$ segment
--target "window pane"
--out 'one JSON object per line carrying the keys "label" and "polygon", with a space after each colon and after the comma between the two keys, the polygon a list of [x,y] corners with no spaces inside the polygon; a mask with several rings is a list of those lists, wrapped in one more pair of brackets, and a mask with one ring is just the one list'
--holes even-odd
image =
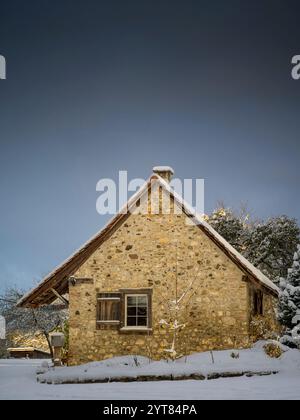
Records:
{"label": "window pane", "polygon": [[127,316],[127,325],[130,326],[136,326],[137,324],[137,319],[138,318],[129,316],[128,318]]}
{"label": "window pane", "polygon": [[136,306],[137,297],[135,296],[127,296],[127,306]]}
{"label": "window pane", "polygon": [[142,316],[146,316],[147,314],[147,308],[145,307],[138,307],[137,310],[137,315]]}
{"label": "window pane", "polygon": [[127,315],[130,316],[136,316],[136,313],[137,309],[134,305],[133,307],[128,307],[127,310]]}
{"label": "window pane", "polygon": [[136,325],[141,326],[147,326],[147,317],[138,317],[137,320],[138,320],[138,324]]}
{"label": "window pane", "polygon": [[138,306],[147,306],[147,296],[139,296],[137,297],[138,301]]}

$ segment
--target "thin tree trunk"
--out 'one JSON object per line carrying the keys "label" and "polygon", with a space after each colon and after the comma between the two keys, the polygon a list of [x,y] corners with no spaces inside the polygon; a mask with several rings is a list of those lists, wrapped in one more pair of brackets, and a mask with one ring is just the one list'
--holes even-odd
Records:
{"label": "thin tree trunk", "polygon": [[[49,335],[45,330],[42,330],[42,332],[44,335],[47,341],[48,346],[49,348],[52,361],[54,361],[54,355],[52,347],[50,342]],[[32,311],[35,323],[37,327],[38,328],[39,328],[39,324],[37,319],[36,314],[34,309],[32,309]]]}
{"label": "thin tree trunk", "polygon": [[43,333],[47,341],[50,352],[51,358],[53,362],[54,360],[54,356],[53,349],[50,342],[49,335],[46,331],[43,331]]}

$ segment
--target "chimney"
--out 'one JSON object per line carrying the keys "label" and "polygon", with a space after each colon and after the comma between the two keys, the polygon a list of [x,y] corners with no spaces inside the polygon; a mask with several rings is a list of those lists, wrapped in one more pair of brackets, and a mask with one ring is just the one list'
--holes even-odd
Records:
{"label": "chimney", "polygon": [[153,173],[157,174],[167,182],[171,182],[170,181],[174,173],[174,171],[171,167],[167,166],[156,166],[154,167],[153,168]]}

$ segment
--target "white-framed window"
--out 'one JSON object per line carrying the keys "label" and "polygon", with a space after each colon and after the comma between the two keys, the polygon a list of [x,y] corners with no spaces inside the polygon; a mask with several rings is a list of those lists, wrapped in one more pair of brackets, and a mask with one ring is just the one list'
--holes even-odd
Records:
{"label": "white-framed window", "polygon": [[125,320],[124,325],[125,323],[125,328],[131,328],[136,329],[141,328],[141,329],[149,327],[149,294],[125,294]]}

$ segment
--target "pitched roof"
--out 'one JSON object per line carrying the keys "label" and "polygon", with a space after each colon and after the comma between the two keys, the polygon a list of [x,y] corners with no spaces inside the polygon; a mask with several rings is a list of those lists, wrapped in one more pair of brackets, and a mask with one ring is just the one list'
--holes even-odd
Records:
{"label": "pitched roof", "polygon": [[194,209],[178,194],[172,188],[169,183],[157,174],[152,174],[145,183],[136,193],[132,195],[128,201],[112,219],[96,234],[66,260],[45,277],[40,283],[21,298],[16,306],[24,306],[32,307],[51,303],[58,298],[50,289],[54,289],[61,294],[67,293],[68,289],[68,280],[90,256],[109,236],[130,214],[130,210],[146,191],[150,190],[152,181],[157,182],[160,186],[164,188],[183,210],[186,215],[191,218],[198,227],[218,246],[222,249],[224,253],[248,275],[253,280],[257,282],[276,296],[279,292],[279,288],[258,269],[254,266],[234,248],[205,221],[202,216],[196,214]]}

